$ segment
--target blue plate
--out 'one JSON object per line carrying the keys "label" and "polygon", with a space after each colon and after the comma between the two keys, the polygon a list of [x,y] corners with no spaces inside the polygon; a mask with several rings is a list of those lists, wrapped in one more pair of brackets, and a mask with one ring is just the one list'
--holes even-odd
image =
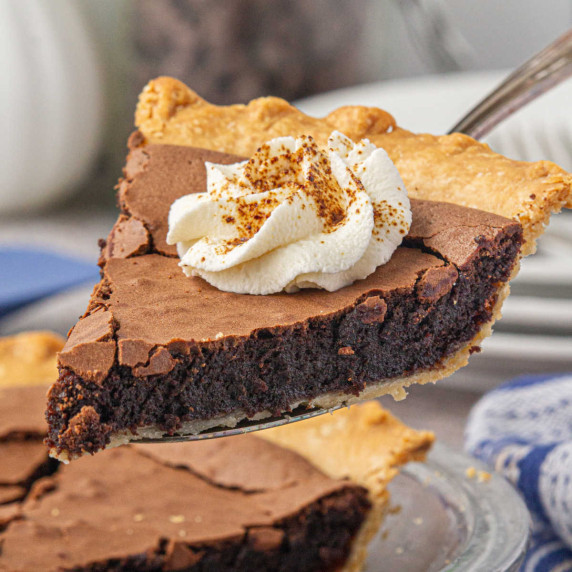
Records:
{"label": "blue plate", "polygon": [[87,282],[97,282],[99,278],[99,267],[93,262],[89,262],[47,251],[26,248],[4,247],[0,249],[0,318],[11,312],[44,298]]}

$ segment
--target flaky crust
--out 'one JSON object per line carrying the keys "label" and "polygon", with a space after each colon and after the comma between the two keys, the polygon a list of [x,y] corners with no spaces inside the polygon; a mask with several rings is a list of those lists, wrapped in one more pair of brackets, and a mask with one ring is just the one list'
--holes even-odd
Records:
{"label": "flaky crust", "polygon": [[433,433],[425,431],[417,431],[406,426],[385,409],[375,400],[308,419],[302,423],[287,424],[257,433],[260,437],[287,448],[307,457],[318,467],[329,476],[336,479],[347,478],[367,488],[374,498],[385,496],[387,484],[397,475],[399,466],[414,460],[423,460],[434,439]]}
{"label": "flaky crust", "polygon": [[495,213],[520,222],[524,230],[523,256],[534,252],[536,239],[542,233],[550,215],[565,207],[572,208],[572,176],[551,162],[544,161],[529,163],[511,160],[493,152],[488,146],[462,134],[436,136],[425,134],[417,135],[397,127],[394,118],[381,109],[359,106],[341,107],[323,118],[310,118],[280,98],[268,97],[254,100],[247,105],[215,106],[205,101],[184,84],[172,78],[162,77],[148,83],[140,96],[136,114],[136,123],[146,142],[195,146],[249,157],[264,142],[277,136],[311,134],[319,145],[324,145],[332,130],[338,130],[355,140],[367,138],[387,151],[403,177],[410,196],[414,198],[450,202]]}
{"label": "flaky crust", "polygon": [[216,106],[207,102],[180,81],[165,76],[150,82],[141,93],[135,115],[135,123],[149,142],[200,147],[249,157],[264,142],[278,136],[306,134],[312,135],[319,145],[325,145],[332,130],[339,129],[353,139],[360,139],[372,133],[384,133],[396,127],[392,115],[378,109],[350,107],[340,109],[324,119],[318,119],[303,114],[284,100],[274,97],[267,97],[254,100],[247,105]]}
{"label": "flaky crust", "polygon": [[25,332],[15,335],[0,338],[0,387],[7,387],[17,385],[40,385],[50,383],[57,377],[56,353],[63,348],[65,340],[60,336],[51,332],[37,331],[35,332]]}
{"label": "flaky crust", "polygon": [[434,435],[426,431],[416,431],[406,426],[373,400],[366,403],[296,423],[258,432],[260,437],[299,453],[332,478],[346,478],[369,489],[373,509],[353,543],[351,555],[342,569],[346,572],[355,572],[361,570],[367,556],[367,545],[379,528],[389,501],[387,485],[398,474],[398,467],[412,461],[423,461],[434,440]]}

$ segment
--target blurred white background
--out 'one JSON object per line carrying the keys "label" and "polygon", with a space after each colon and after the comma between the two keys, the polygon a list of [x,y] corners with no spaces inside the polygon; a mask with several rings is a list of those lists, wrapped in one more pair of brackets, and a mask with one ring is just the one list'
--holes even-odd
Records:
{"label": "blurred white background", "polygon": [[[395,78],[456,71],[505,69],[515,67],[572,26],[572,4],[567,0],[481,0],[477,2],[460,2],[456,0],[382,0],[370,2],[372,17],[368,19],[369,25],[368,35],[371,39],[369,46],[371,61],[375,63],[371,80]],[[383,33],[379,33],[379,22],[384,22]]]}
{"label": "blurred white background", "polygon": [[[28,211],[49,205],[80,191],[112,205],[110,189],[120,172],[125,140],[131,129],[136,95],[150,78],[164,73],[180,77],[206,98],[223,104],[271,94],[294,100],[341,87],[383,80],[457,72],[506,69],[516,66],[572,25],[572,6],[569,0],[481,0],[472,3],[453,0],[174,0],[20,0],[0,0],[0,66],[6,87],[0,91],[0,112],[4,129],[0,134],[0,149],[6,161],[0,177],[0,214]],[[37,157],[34,169],[29,169],[29,156]]]}

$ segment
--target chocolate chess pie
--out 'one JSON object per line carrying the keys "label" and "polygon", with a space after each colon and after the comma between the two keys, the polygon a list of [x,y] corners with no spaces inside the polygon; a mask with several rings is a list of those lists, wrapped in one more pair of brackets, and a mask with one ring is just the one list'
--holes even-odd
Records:
{"label": "chocolate chess pie", "polygon": [[[167,77],[152,81],[141,94],[136,115],[137,131],[130,137],[128,158],[118,193],[121,212],[101,251],[102,279],[93,292],[87,311],[72,330],[59,359],[59,378],[49,391],[47,440],[53,455],[65,460],[140,438],[183,432],[195,433],[217,426],[233,426],[245,419],[259,419],[303,407],[329,408],[388,393],[402,399],[408,385],[438,381],[463,366],[492,328],[522,255],[530,254],[551,213],[571,205],[571,176],[549,162],[520,163],[495,154],[487,146],[460,134],[447,136],[415,135],[397,127],[391,115],[375,108],[343,107],[320,120],[306,116],[284,101],[267,97],[244,105],[218,107],[207,103],[181,83]],[[167,243],[169,207],[177,198],[206,190],[205,162],[228,166],[249,157],[270,138],[311,136],[318,146],[327,146],[328,137],[336,129],[355,141],[365,138],[387,151],[405,183],[411,200],[412,223],[409,232],[389,260],[365,278],[331,292],[312,288],[260,296],[222,291],[196,276],[186,276],[180,269],[176,246]]]}

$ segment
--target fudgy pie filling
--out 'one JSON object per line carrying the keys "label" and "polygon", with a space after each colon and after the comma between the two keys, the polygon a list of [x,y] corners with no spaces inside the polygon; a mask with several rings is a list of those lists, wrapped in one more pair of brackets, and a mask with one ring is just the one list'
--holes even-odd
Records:
{"label": "fudgy pie filling", "polygon": [[75,327],[59,359],[60,377],[50,391],[47,416],[49,423],[48,445],[58,452],[66,451],[73,456],[103,449],[118,432],[153,426],[172,434],[184,423],[234,416],[250,417],[259,412],[278,414],[298,404],[329,394],[355,396],[371,384],[387,383],[425,370],[438,369],[444,360],[468,344],[491,318],[502,284],[508,281],[517,260],[523,236],[520,224],[490,213],[446,203],[412,200],[413,222],[408,236],[389,261],[365,279],[334,292],[307,290],[291,294],[253,296],[221,292],[198,278],[185,277],[179,268],[174,248],[165,244],[167,210],[174,198],[204,187],[204,161],[235,162],[234,156],[186,147],[149,145],[131,152],[119,194],[122,213],[102,250],[102,280],[93,295],[87,312]]}

